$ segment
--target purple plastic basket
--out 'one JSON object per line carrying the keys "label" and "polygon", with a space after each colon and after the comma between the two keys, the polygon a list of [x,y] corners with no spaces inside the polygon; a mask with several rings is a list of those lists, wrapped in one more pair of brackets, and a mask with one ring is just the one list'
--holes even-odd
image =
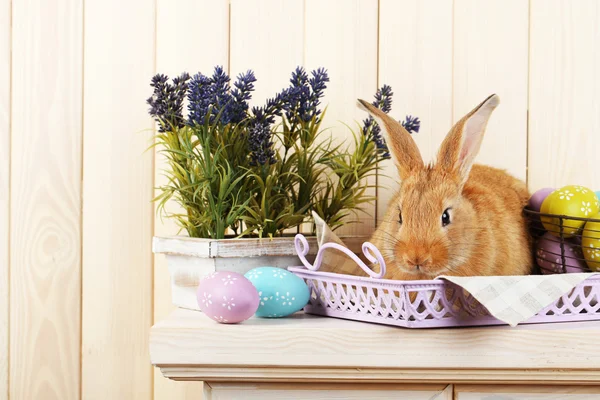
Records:
{"label": "purple plastic basket", "polygon": [[[372,270],[356,255],[348,249],[335,243],[325,243],[319,250],[313,265],[306,258],[309,248],[306,240],[303,235],[296,235],[295,240],[296,252],[305,267],[291,267],[287,269],[305,280],[311,292],[309,303],[304,309],[306,313],[339,318],[412,328],[457,327],[491,325],[507,325],[491,315],[486,308],[462,288],[446,280],[410,281],[402,281],[381,279],[385,274],[385,263],[381,254],[373,244],[367,242],[362,245],[363,254],[369,262],[380,265],[379,273]],[[524,324],[596,320],[600,320],[600,277],[591,277],[581,283],[572,290],[528,320]],[[319,272],[324,252],[328,247],[344,253],[360,266],[370,277],[362,277],[324,272]]]}

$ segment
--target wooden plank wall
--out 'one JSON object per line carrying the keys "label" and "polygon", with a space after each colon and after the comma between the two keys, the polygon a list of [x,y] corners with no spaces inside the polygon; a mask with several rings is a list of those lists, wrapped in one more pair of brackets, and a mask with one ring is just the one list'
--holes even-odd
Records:
{"label": "wooden plank wall", "polygon": [[[168,0],[157,0],[156,49],[156,70],[173,78],[186,70],[191,75],[200,72],[206,75],[211,73],[215,65],[221,65],[228,70],[229,58],[228,44],[229,40],[229,4],[227,0],[180,0],[176,2]],[[158,255],[154,257],[154,299],[167,299],[167,301],[154,301],[153,320],[158,321],[166,316],[175,308],[170,301],[170,280],[165,257]],[[159,370],[154,370],[154,399],[199,399],[202,392],[202,384],[197,382],[174,382],[163,377]],[[155,216],[154,235],[167,236],[178,234],[179,229],[173,221]],[[166,161],[160,152],[155,152],[155,185],[159,186],[165,183],[165,178],[162,172]],[[204,30],[211,30],[212,40],[202,41],[201,51],[195,51],[199,45],[199,40]],[[211,15],[211,18],[205,18],[202,25],[196,23],[198,16]],[[188,10],[182,14],[181,9]]]}
{"label": "wooden plank wall", "polygon": [[490,120],[478,158],[479,162],[506,169],[512,174],[522,179],[526,179],[527,157],[527,109],[528,49],[528,3],[521,0],[494,0],[483,2],[475,0],[456,0],[454,6],[454,51],[453,74],[453,122],[457,121],[493,92],[500,96],[501,103]]}
{"label": "wooden plank wall", "polygon": [[257,80],[252,100],[252,105],[262,105],[266,99],[272,97],[283,88],[288,86],[291,72],[299,65],[303,65],[304,43],[304,8],[303,0],[231,0],[229,62],[231,76],[236,76],[250,69],[254,71]]}
{"label": "wooden plank wall", "polygon": [[148,354],[148,330],[152,323],[153,291],[151,240],[153,233],[153,195],[154,159],[152,151],[146,151],[152,142],[151,123],[144,100],[149,96],[148,82],[155,70],[155,3],[147,0],[103,0],[86,2],[84,15],[85,31],[84,51],[83,198],[82,342],[81,350],[82,399],[149,399],[153,392],[153,377]]}
{"label": "wooden plank wall", "polygon": [[[165,160],[151,149],[151,123],[144,100],[150,95],[149,78],[157,71],[173,76],[183,71],[210,73],[215,65],[223,65],[232,77],[253,68],[258,78],[253,103],[258,105],[286,85],[295,66],[328,68],[331,79],[324,103],[328,108],[326,123],[338,141],[347,141],[351,134],[346,127],[366,116],[354,106],[357,97],[371,99],[377,87],[389,83],[395,92],[392,115],[399,119],[410,113],[422,119],[422,130],[414,136],[425,159],[431,159],[452,123],[494,91],[502,100],[490,123],[479,161],[501,167],[528,181],[530,189],[576,183],[600,189],[595,150],[600,128],[600,81],[596,66],[600,64],[600,7],[595,0],[568,2],[557,0],[423,0],[188,0],[172,1],[62,0],[47,2],[0,0],[0,399],[188,399],[201,397],[202,384],[167,381],[149,366],[147,328],[171,312],[168,268],[163,258],[151,256],[151,236],[177,234],[174,223],[160,220],[152,210],[153,187],[165,181],[160,172]],[[346,233],[369,233],[385,210],[399,181],[394,167],[388,162],[378,179],[377,200]]]}
{"label": "wooden plank wall", "polygon": [[83,26],[82,22],[83,2],[79,0],[65,0],[54,2],[23,1],[12,3],[12,51],[10,233],[10,399],[76,399],[80,397],[81,309],[81,204],[82,88]]}
{"label": "wooden plank wall", "polygon": [[10,91],[11,81],[10,77],[11,65],[11,0],[0,0],[0,400],[8,399],[9,365],[9,269],[10,205],[10,182]]}
{"label": "wooden plank wall", "polygon": [[535,188],[556,185],[581,184],[600,191],[600,174],[598,170],[598,142],[600,126],[600,29],[600,4],[593,0],[572,2],[532,0],[530,21],[529,110],[529,141],[528,145],[529,167],[529,186]]}

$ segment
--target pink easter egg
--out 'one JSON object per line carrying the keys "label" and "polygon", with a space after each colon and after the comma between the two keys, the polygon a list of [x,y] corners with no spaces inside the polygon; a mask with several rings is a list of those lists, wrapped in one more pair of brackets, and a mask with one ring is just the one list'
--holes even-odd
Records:
{"label": "pink easter egg", "polygon": [[241,322],[251,317],[255,313],[258,308],[260,299],[258,292],[250,281],[242,275],[234,272],[220,271],[211,274],[204,278],[200,283],[197,290],[197,298],[200,309],[210,318],[220,323],[232,324]]}
{"label": "pink easter egg", "polygon": [[567,239],[564,244],[564,262],[565,266],[564,270],[561,250],[560,239],[547,232],[538,240],[536,247],[536,259],[537,263],[540,267],[542,274],[569,273],[577,273],[586,272],[587,267],[582,254],[580,245]]}

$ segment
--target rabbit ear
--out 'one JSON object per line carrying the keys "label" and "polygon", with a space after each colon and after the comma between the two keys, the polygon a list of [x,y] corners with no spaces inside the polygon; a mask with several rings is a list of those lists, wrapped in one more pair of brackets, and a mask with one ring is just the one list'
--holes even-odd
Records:
{"label": "rabbit ear", "polygon": [[457,174],[463,183],[467,180],[475,158],[479,151],[483,139],[486,126],[492,111],[496,108],[499,103],[499,96],[493,94],[486,99],[474,109],[455,124],[446,137],[440,148],[438,155],[438,164],[444,169],[453,173]]}
{"label": "rabbit ear", "polygon": [[420,152],[415,142],[408,131],[397,121],[390,117],[379,109],[366,101],[358,99],[359,107],[367,112],[375,119],[382,131],[391,155],[399,171],[400,179],[406,179],[412,170],[423,167],[424,165]]}

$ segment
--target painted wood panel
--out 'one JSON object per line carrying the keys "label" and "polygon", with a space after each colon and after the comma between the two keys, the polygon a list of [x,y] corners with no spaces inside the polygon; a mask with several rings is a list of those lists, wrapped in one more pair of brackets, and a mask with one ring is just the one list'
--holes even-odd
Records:
{"label": "painted wood panel", "polygon": [[[215,65],[228,66],[229,14],[229,2],[225,0],[185,0],[174,2],[166,0],[157,0],[156,71],[173,77],[184,71],[193,74],[199,72],[210,75]],[[154,257],[154,321],[158,321],[166,317],[175,308],[172,304],[170,278],[165,255],[159,254]],[[202,384],[198,382],[175,382],[164,377],[159,370],[154,369],[154,399],[199,399],[202,395]],[[173,221],[155,216],[154,233],[157,236],[177,235],[179,229]],[[161,171],[166,165],[164,156],[159,152],[155,152],[155,187],[164,184],[166,180]],[[199,16],[205,16],[202,25],[196,23]],[[205,40],[207,31],[211,31],[211,40]],[[171,211],[177,209],[175,203],[168,206]],[[201,48],[201,51],[192,51],[196,48]]]}
{"label": "painted wood panel", "polygon": [[8,400],[9,342],[9,237],[10,205],[9,201],[10,193],[9,175],[10,167],[10,87],[11,83],[10,74],[11,52],[11,0],[0,0],[0,355],[0,400]]}
{"label": "painted wood panel", "polygon": [[457,385],[455,388],[455,399],[460,400],[550,400],[588,400],[600,397],[600,388],[591,386],[538,386],[534,385],[528,386],[520,385],[512,386],[490,385]]}
{"label": "painted wood panel", "polygon": [[[425,161],[430,161],[434,157],[441,142],[452,125],[452,1],[381,0],[379,40],[379,86],[389,84],[395,92],[391,115],[401,120],[408,114],[420,117],[421,122],[421,130],[413,135]],[[383,217],[390,200],[397,189],[399,180],[396,168],[389,160],[378,180],[381,187],[377,194],[377,206],[378,222]],[[397,23],[401,15],[401,23]]]}
{"label": "painted wood panel", "polygon": [[[345,146],[352,143],[352,135],[346,124],[360,134],[356,124],[361,122],[366,114],[357,108],[357,98],[369,99],[373,96],[377,87],[377,43],[378,21],[378,3],[370,0],[331,0],[327,1],[313,0],[306,0],[305,21],[305,65],[309,71],[321,67],[328,69],[330,80],[322,104],[327,107],[326,115],[322,127],[330,129],[337,141]],[[349,220],[361,219],[359,224],[351,224],[340,229],[338,234],[355,234],[360,233],[369,234],[373,230],[375,222],[375,203],[356,216],[350,216]],[[364,183],[374,185],[374,180]],[[374,189],[369,194],[375,195]]]}
{"label": "painted wood panel", "polygon": [[595,190],[600,189],[600,175],[597,171],[598,149],[598,137],[600,129],[600,73],[598,67],[600,63],[600,4],[593,0],[573,2],[532,0],[531,4],[529,106],[529,142],[528,146],[529,168],[529,185],[532,190],[550,186],[558,187],[569,184],[579,184],[591,187]]}
{"label": "painted wood panel", "polygon": [[85,28],[84,90],[83,240],[82,399],[150,399],[152,395],[152,373],[148,356],[148,330],[152,323],[152,266],[151,239],[153,232],[153,151],[146,151],[151,143],[151,123],[144,100],[149,96],[149,81],[155,70],[155,3],[142,0],[123,2],[116,0],[86,1],[84,18]]}
{"label": "painted wood panel", "polygon": [[499,95],[501,103],[490,120],[477,162],[504,169],[518,178],[526,179],[527,160],[528,38],[529,17],[528,12],[529,3],[521,0],[496,0],[483,2],[475,0],[455,0],[454,7],[453,122],[456,122],[491,94],[495,93]]}
{"label": "painted wood panel", "polygon": [[55,2],[22,1],[12,3],[12,48],[11,151],[10,310],[10,399],[77,399],[80,392],[81,205],[82,43],[83,28],[82,19],[83,2],[79,0],[63,0]]}
{"label": "painted wood panel", "polygon": [[303,65],[304,42],[304,0],[231,0],[230,35],[230,74],[235,76],[250,69],[254,71],[257,79],[255,90],[251,104],[256,105],[262,105],[266,99],[272,97],[283,88],[288,86],[291,73],[297,66]]}
{"label": "painted wood panel", "polygon": [[452,400],[453,394],[452,386],[438,385],[385,384],[333,384],[311,383],[251,384],[208,383],[206,387],[203,400],[232,400],[237,399],[256,400],[302,399],[325,400],[356,400],[360,399],[369,400],[400,399],[407,400]]}

